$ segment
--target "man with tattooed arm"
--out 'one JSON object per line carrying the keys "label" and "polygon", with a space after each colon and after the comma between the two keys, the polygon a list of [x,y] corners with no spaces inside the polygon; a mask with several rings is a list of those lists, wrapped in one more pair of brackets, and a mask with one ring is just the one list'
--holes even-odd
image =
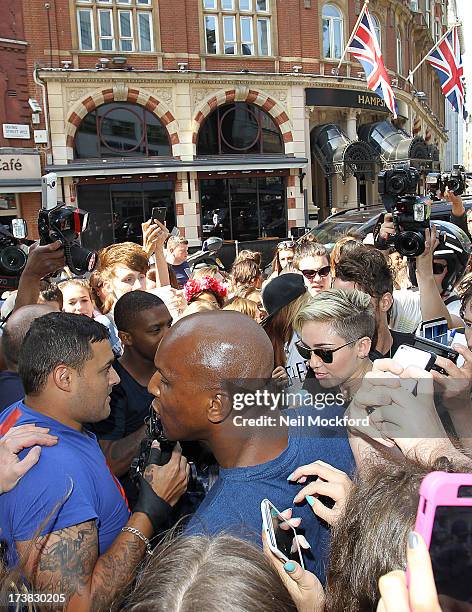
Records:
{"label": "man with tattooed arm", "polygon": [[38,462],[24,475],[15,488],[0,497],[0,537],[7,545],[7,559],[10,566],[20,563],[22,571],[34,593],[60,596],[66,610],[107,610],[135,576],[137,567],[150,548],[149,539],[166,525],[169,512],[187,488],[189,466],[179,450],[175,450],[169,463],[161,467],[157,466],[158,448],[152,450],[153,460],[146,469],[134,513],[130,515],[122,488],[111,473],[94,435],[85,429],[83,424],[97,422],[109,416],[109,393],[119,379],[112,367],[114,359],[106,328],[88,317],[56,312],[42,316],[33,322],[20,351],[19,371],[26,393],[25,399],[5,409],[0,418],[0,437],[15,425],[32,424],[48,428],[51,435],[57,436],[57,444],[43,448]]}

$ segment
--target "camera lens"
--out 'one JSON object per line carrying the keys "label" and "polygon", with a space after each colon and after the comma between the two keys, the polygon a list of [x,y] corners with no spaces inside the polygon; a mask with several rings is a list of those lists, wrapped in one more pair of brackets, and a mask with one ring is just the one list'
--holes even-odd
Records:
{"label": "camera lens", "polygon": [[391,177],[389,192],[394,194],[398,194],[402,193],[405,189],[405,180],[403,176],[399,176],[398,175]]}
{"label": "camera lens", "polygon": [[402,256],[411,257],[416,257],[422,254],[425,249],[425,239],[423,235],[417,232],[408,231],[400,234],[395,241],[395,248]]}
{"label": "camera lens", "polygon": [[[68,260],[67,262],[71,270],[79,274],[82,274],[93,271],[97,263],[97,253],[81,246],[77,244],[72,244],[70,247],[70,263]],[[68,255],[68,249],[66,249],[66,258]]]}
{"label": "camera lens", "polygon": [[16,274],[20,273],[23,269],[26,263],[27,257],[23,250],[15,246],[8,246],[0,252],[0,266],[4,269],[7,274]]}

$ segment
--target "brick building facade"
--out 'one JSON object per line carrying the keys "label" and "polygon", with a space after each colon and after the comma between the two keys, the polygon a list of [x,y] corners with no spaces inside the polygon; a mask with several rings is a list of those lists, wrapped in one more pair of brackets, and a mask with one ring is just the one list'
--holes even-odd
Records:
{"label": "brick building facade", "polygon": [[141,220],[149,215],[152,205],[168,205],[168,223],[175,223],[194,246],[207,235],[217,233],[232,241],[286,236],[290,228],[313,224],[332,209],[378,202],[375,177],[379,168],[403,159],[375,146],[376,133],[383,130],[397,145],[411,137],[407,147],[397,146],[425,170],[436,164],[446,141],[444,129],[444,103],[437,78],[427,64],[419,71],[412,86],[405,80],[409,70],[421,59],[445,29],[446,2],[430,0],[371,0],[370,6],[399,105],[399,117],[395,122],[382,102],[366,88],[360,64],[345,59],[338,75],[333,74],[363,4],[357,0],[100,0],[53,0],[49,3],[23,0],[27,77],[30,96],[43,104],[40,127],[48,130],[48,142],[40,146],[44,170],[56,172],[59,178],[59,197],[93,212],[94,224],[89,239],[96,243],[133,237]]}

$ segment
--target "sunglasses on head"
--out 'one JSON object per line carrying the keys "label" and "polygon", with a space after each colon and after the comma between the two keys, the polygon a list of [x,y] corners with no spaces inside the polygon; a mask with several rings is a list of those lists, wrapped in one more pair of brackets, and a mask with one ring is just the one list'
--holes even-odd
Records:
{"label": "sunglasses on head", "polygon": [[447,265],[439,262],[434,262],[433,260],[433,274],[438,275],[443,273],[447,267]]}
{"label": "sunglasses on head", "polygon": [[338,351],[345,347],[355,343],[358,340],[354,340],[334,349],[329,349],[313,348],[307,347],[300,339],[294,343],[297,349],[302,358],[306,360],[310,360],[313,353],[321,359],[324,363],[331,364],[333,361],[333,354]]}
{"label": "sunglasses on head", "polygon": [[317,274],[321,277],[327,277],[330,272],[330,266],[326,266],[316,270],[317,269],[312,269],[300,270],[303,275],[304,276],[309,279],[314,278]]}
{"label": "sunglasses on head", "polygon": [[283,241],[277,244],[277,250],[290,249],[296,248],[295,247],[295,242],[293,241]]}

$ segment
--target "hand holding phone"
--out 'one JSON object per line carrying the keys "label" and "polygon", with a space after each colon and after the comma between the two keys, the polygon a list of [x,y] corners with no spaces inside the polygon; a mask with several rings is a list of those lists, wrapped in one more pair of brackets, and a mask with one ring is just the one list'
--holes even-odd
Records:
{"label": "hand holding phone", "polygon": [[[400,345],[393,357],[393,361],[402,367],[404,370],[409,367],[413,366],[425,371],[429,371],[435,362],[435,356],[430,353],[408,345]],[[417,381],[414,379],[401,379],[401,386],[409,391],[413,393],[417,385]]]}
{"label": "hand holding phone", "polygon": [[472,474],[462,474],[439,472],[432,472],[424,478],[420,488],[420,497],[416,521],[415,531],[420,534],[429,550],[437,593],[457,601],[472,604],[472,553],[471,549],[472,535]]}
{"label": "hand holding phone", "polygon": [[165,222],[167,211],[167,207],[153,207],[152,210],[151,214],[151,218],[154,223],[157,222],[162,223],[160,224],[165,224]]}

